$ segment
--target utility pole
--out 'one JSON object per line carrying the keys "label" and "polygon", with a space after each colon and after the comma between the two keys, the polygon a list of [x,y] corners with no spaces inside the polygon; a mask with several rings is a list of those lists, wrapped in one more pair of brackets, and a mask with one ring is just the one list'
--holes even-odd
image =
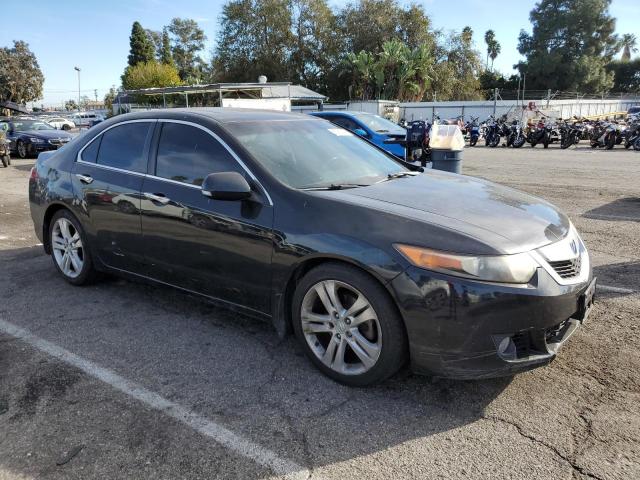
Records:
{"label": "utility pole", "polygon": [[549,106],[551,94],[551,89],[548,89],[547,97],[546,108],[549,109]]}
{"label": "utility pole", "polygon": [[97,89],[94,89],[95,102],[97,103],[98,99],[98,96]]}
{"label": "utility pole", "polygon": [[498,88],[494,88],[494,97],[493,114],[495,118],[497,106]]}
{"label": "utility pole", "polygon": [[76,65],[73,69],[77,71],[78,77],[78,102],[77,109],[78,107],[78,112],[80,112],[80,97],[81,93],[80,84],[80,75],[81,69],[77,66]]}

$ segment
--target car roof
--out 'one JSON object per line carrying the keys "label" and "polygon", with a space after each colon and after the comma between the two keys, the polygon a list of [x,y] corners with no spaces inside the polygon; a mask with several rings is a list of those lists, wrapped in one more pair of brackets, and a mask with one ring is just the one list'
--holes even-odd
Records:
{"label": "car roof", "polygon": [[283,112],[272,110],[233,108],[207,107],[197,107],[195,108],[184,108],[158,109],[149,111],[126,114],[127,119],[162,118],[191,117],[194,119],[198,117],[206,117],[223,124],[228,123],[260,121],[280,121],[287,120],[291,121],[302,120],[309,120],[309,116],[297,113]]}
{"label": "car roof", "polygon": [[320,116],[328,114],[335,115],[351,116],[355,117],[362,116],[377,116],[376,114],[369,112],[356,111],[344,110],[338,110],[336,111],[328,110],[326,111],[311,112],[310,114],[316,116]]}

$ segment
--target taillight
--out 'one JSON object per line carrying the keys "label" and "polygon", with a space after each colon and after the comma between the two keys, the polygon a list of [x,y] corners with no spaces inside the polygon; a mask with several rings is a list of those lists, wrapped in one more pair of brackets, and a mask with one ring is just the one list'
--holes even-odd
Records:
{"label": "taillight", "polygon": [[30,172],[30,180],[37,180],[38,178],[37,168],[34,166],[32,168]]}

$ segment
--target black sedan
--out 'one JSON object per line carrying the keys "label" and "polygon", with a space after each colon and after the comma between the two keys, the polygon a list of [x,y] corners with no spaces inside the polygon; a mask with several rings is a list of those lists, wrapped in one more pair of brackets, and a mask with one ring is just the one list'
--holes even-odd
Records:
{"label": "black sedan", "polygon": [[312,362],[327,375],[349,385],[368,385],[390,377],[408,361],[415,371],[446,377],[473,378],[510,374],[548,363],[589,314],[595,288],[589,256],[581,237],[566,216],[541,199],[474,178],[435,171],[418,172],[347,131],[321,119],[287,113],[228,109],[177,109],[121,115],[99,125],[58,152],[41,156],[30,175],[29,194],[34,227],[61,276],[76,286],[95,280],[102,271],[177,287],[242,312],[271,321],[281,336],[293,331]]}
{"label": "black sedan", "polygon": [[10,146],[11,152],[24,159],[30,156],[34,156],[43,151],[56,150],[67,144],[73,138],[70,134],[56,129],[50,125],[42,121],[29,119],[22,119],[18,118],[2,122],[7,133],[7,137],[11,142]]}

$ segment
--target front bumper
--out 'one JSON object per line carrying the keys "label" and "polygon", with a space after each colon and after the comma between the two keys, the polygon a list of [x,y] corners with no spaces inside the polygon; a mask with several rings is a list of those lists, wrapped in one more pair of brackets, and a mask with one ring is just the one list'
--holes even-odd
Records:
{"label": "front bumper", "polygon": [[411,364],[414,371],[431,375],[463,379],[494,377],[513,374],[547,364],[554,359],[558,351],[584,320],[579,303],[588,287],[593,287],[591,270],[586,281],[573,285],[560,285],[541,267],[528,286],[517,286],[476,281],[444,275],[410,266],[405,272],[394,279],[390,284],[406,325],[410,347]]}

